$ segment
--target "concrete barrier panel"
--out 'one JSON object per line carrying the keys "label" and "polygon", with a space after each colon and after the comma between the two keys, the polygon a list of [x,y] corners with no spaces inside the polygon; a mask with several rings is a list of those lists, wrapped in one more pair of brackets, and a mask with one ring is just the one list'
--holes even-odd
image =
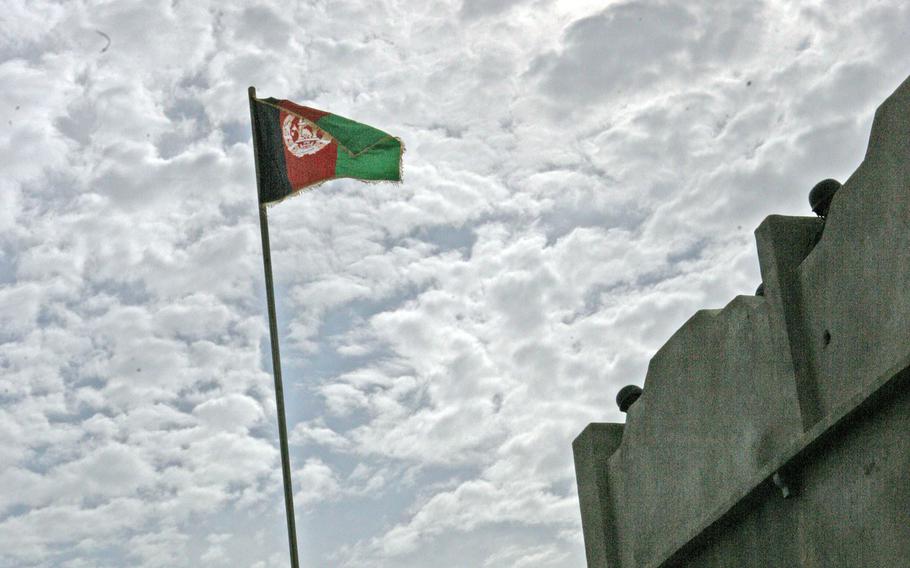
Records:
{"label": "concrete barrier panel", "polygon": [[880,107],[876,114],[865,160],[835,196],[820,242],[799,267],[799,282],[808,354],[817,384],[822,413],[830,413],[836,406],[910,351],[910,83],[908,79]]}
{"label": "concrete barrier panel", "polygon": [[697,313],[664,345],[651,361],[642,397],[631,407],[619,451],[609,459],[608,474],[616,519],[622,566],[645,566],[673,546],[680,535],[689,533],[727,499],[734,489],[746,482],[769,459],[803,430],[791,373],[781,373],[772,336],[768,302],[762,297],[739,296],[722,310],[704,310]]}
{"label": "concrete barrier panel", "polygon": [[629,409],[626,425],[592,425],[575,441],[574,448],[589,568],[642,567],[807,566],[811,567],[910,566],[910,306],[910,78],[878,109],[864,162],[836,194],[827,219],[769,216],[755,232],[766,296],[739,296],[721,310],[700,310],[653,356],[640,399]]}

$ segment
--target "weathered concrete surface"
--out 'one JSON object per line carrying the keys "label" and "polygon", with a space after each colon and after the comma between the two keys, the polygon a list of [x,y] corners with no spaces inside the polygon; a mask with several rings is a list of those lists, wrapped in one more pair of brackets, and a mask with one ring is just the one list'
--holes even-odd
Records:
{"label": "weathered concrete surface", "polygon": [[679,535],[693,531],[703,518],[723,503],[731,489],[745,483],[762,464],[802,431],[792,372],[782,374],[771,334],[768,302],[762,297],[739,296],[723,309],[698,311],[651,359],[642,397],[631,407],[619,450],[610,457],[607,468],[611,496],[621,496],[622,507],[614,506],[622,567],[649,565],[673,547]]}
{"label": "weathered concrete surface", "polygon": [[819,240],[825,223],[819,218],[771,216],[765,219],[755,231],[762,278],[765,285],[765,297],[769,303],[769,318],[771,322],[774,348],[778,355],[779,373],[790,376],[794,383],[804,429],[808,428],[822,416],[821,408],[818,398],[818,390],[807,348],[807,341],[801,310],[802,303],[797,269]]}
{"label": "weathered concrete surface", "polygon": [[[756,231],[765,297],[738,297],[722,310],[703,310],[691,318],[652,359],[642,396],[630,409],[625,427],[605,425],[586,430],[576,441],[576,463],[589,567],[694,566],[910,566],[910,374],[910,78],[878,109],[865,161],[834,198],[826,224],[816,219],[770,216]],[[793,480],[796,496],[785,501],[769,479],[778,468]]]}
{"label": "weathered concrete surface", "polygon": [[910,430],[910,370],[889,389],[870,406],[839,425],[817,445],[790,465],[788,474],[797,492],[796,497],[784,500],[770,481],[763,484],[711,530],[706,532],[665,566],[721,567],[725,566],[748,567],[910,567]]}
{"label": "weathered concrete surface", "polygon": [[799,267],[799,284],[803,299],[801,308],[807,339],[808,355],[817,386],[822,413],[827,412],[869,379],[895,363],[910,347],[910,82],[909,78],[877,111],[866,156],[862,164],[835,196],[821,241]]}
{"label": "weathered concrete surface", "polygon": [[606,478],[603,474],[606,461],[620,445],[624,425],[612,423],[592,423],[573,441],[573,450],[582,520],[584,538],[586,545],[586,558],[589,566],[599,566],[616,565],[618,553],[613,516],[612,503]]}

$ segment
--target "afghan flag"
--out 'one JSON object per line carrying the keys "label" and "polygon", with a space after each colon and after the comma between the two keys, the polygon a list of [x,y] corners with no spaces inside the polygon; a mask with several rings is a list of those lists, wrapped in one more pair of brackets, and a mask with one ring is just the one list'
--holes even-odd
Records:
{"label": "afghan flag", "polygon": [[336,178],[352,178],[365,181],[400,181],[402,148],[401,140],[373,127],[333,114],[284,100],[255,98],[253,102],[254,130],[254,143],[258,164],[260,203],[277,202],[305,188]]}

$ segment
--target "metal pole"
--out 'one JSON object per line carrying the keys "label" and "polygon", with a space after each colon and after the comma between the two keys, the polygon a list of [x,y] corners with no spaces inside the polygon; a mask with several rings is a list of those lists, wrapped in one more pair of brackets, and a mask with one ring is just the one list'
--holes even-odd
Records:
{"label": "metal pole", "polygon": [[[293,494],[287,437],[287,428],[285,414],[279,350],[277,322],[275,304],[266,206],[259,200],[259,214],[269,321],[270,338],[279,432],[279,437],[286,513],[291,564],[292,568],[299,568],[293,499]],[[259,193],[259,165],[257,151],[257,133],[254,110],[255,88],[251,86],[248,91],[250,107],[257,186],[257,196]]]}

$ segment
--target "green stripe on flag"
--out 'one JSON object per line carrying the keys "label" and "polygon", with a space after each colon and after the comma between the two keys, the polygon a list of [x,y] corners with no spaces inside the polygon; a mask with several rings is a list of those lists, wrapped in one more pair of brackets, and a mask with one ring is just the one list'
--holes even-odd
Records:
{"label": "green stripe on flag", "polygon": [[375,141],[369,148],[354,156],[339,147],[337,154],[337,160],[335,173],[336,177],[347,177],[368,180],[383,180],[396,181],[400,180],[400,163],[402,150],[401,141],[375,129],[371,129],[381,133],[384,138]]}
{"label": "green stripe on flag", "polygon": [[367,125],[333,114],[329,114],[316,121],[317,125],[329,134],[352,153],[356,155],[385,138],[389,136],[387,133]]}

